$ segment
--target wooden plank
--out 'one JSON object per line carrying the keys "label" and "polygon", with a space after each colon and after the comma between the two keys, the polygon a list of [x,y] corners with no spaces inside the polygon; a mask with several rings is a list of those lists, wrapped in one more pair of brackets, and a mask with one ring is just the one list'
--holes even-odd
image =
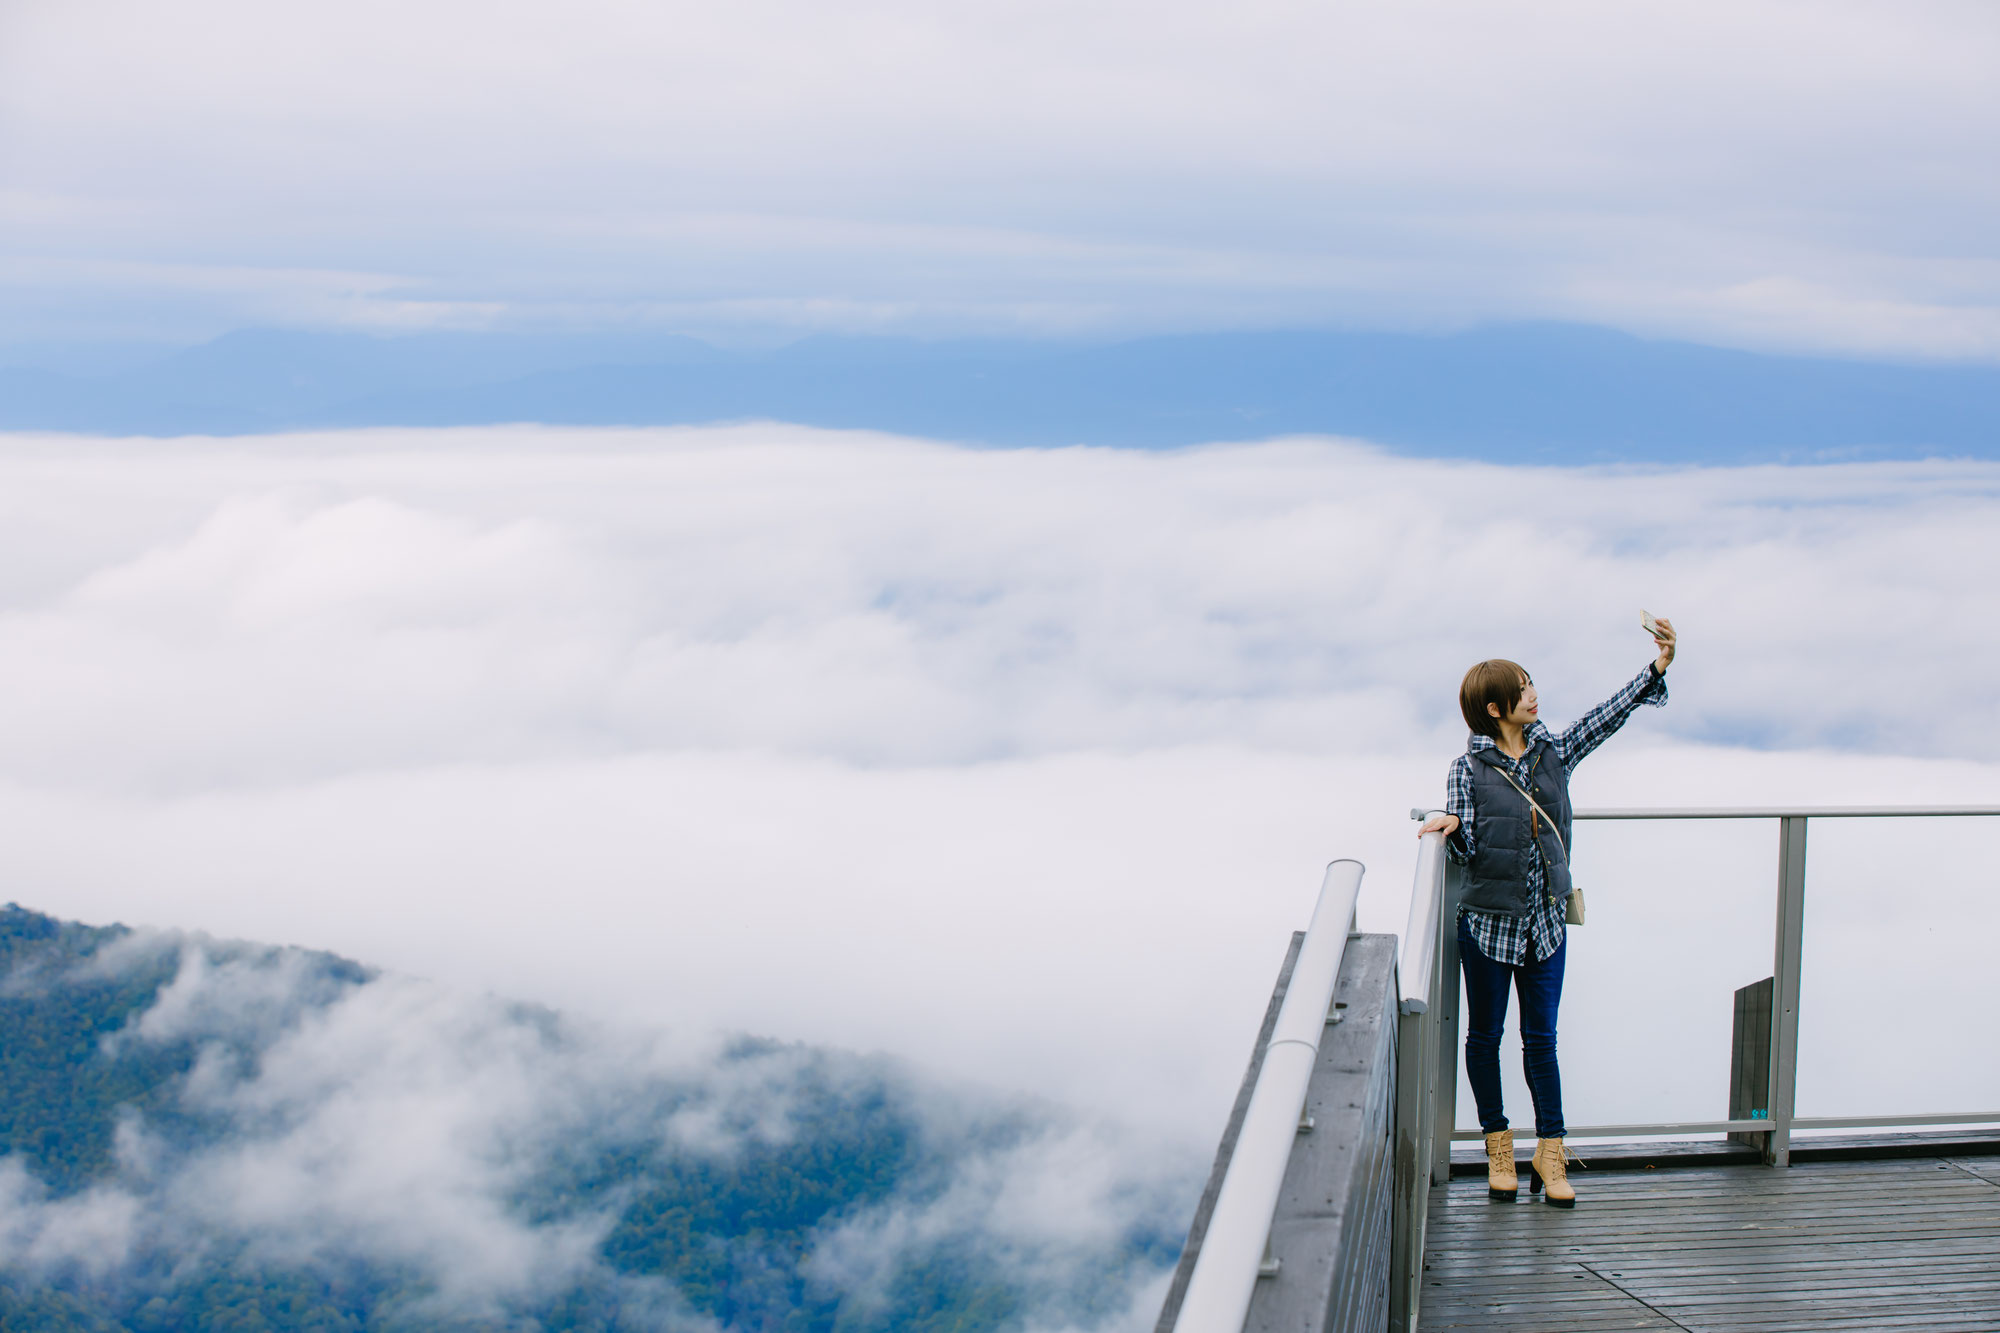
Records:
{"label": "wooden plank", "polygon": [[[1902,1243],[1970,1234],[1988,1235],[1995,1216],[1991,1209],[1946,1209],[1941,1207],[1909,1214],[1871,1214],[1863,1212],[1819,1218],[1798,1218],[1760,1223],[1716,1223],[1690,1211],[1682,1224],[1624,1228],[1577,1226],[1559,1233],[1507,1233],[1498,1228],[1480,1229],[1474,1244],[1484,1253],[1496,1249],[1539,1249],[1555,1243],[1588,1243],[1595,1247],[1643,1247],[1666,1239],[1697,1248],[1782,1247],[1810,1239],[1835,1243],[1882,1238]],[[1454,1239],[1449,1237],[1434,1252],[1449,1253]]]}
{"label": "wooden plank", "polygon": [[[1813,1194],[1765,1196],[1720,1194],[1672,1196],[1621,1197],[1575,1182],[1580,1205],[1593,1205],[1600,1225],[1625,1226],[1702,1211],[1712,1216],[1742,1214],[1730,1219],[1753,1225],[1763,1217],[1802,1218],[1868,1211],[1894,1216],[1928,1207],[1952,1207],[1962,1211],[2000,1208],[2000,1201],[1991,1197],[1995,1182],[1968,1177],[1947,1181],[1927,1180],[1906,1188],[1896,1188],[1894,1199],[1878,1199],[1862,1193],[1831,1190]],[[1535,1210],[1545,1207],[1537,1201],[1523,1199],[1519,1204],[1494,1203],[1483,1198],[1454,1219],[1448,1209],[1445,1220],[1473,1226],[1485,1224],[1520,1227],[1548,1224],[1548,1220]],[[1754,1212],[1738,1208],[1739,1200],[1753,1203]]]}
{"label": "wooden plank", "polygon": [[[1742,1147],[1722,1138],[1712,1139],[1623,1143],[1616,1141],[1576,1141],[1570,1149],[1602,1169],[1631,1170],[1757,1165],[1762,1161],[1761,1150]],[[1453,1177],[1484,1177],[1487,1166],[1483,1148],[1454,1147],[1452,1163]],[[1517,1142],[1517,1157],[1523,1176],[1534,1144],[1531,1138]]]}
{"label": "wooden plank", "polygon": [[1595,1251],[1618,1249],[1643,1254],[1665,1241],[1684,1247],[1683,1252],[1784,1248],[1807,1241],[1830,1244],[1881,1243],[1904,1248],[1915,1244],[1990,1235],[1990,1215],[1968,1217],[1953,1225],[1950,1219],[1933,1219],[1925,1223],[1860,1215],[1845,1219],[1832,1219],[1823,1225],[1794,1225],[1748,1228],[1707,1223],[1696,1214],[1684,1225],[1620,1231],[1602,1227],[1591,1233],[1581,1228],[1558,1235],[1526,1236],[1487,1233],[1448,1237],[1428,1250],[1435,1262],[1460,1250],[1485,1256],[1524,1251],[1540,1254],[1563,1242],[1588,1242]]}
{"label": "wooden plank", "polygon": [[2000,1186],[2000,1162],[1981,1159],[1967,1159],[1951,1158],[1946,1161],[1956,1170],[1992,1185]]}
{"label": "wooden plank", "polygon": [[[1865,1179],[1816,1187],[1803,1181],[1790,1188],[1764,1190],[1695,1185],[1678,1189],[1627,1190],[1605,1177],[1570,1178],[1580,1195],[1603,1206],[1610,1216],[1637,1214],[1693,1203],[1712,1206],[1734,1200],[1753,1200],[1760,1208],[1810,1207],[1827,1203],[1890,1207],[1907,1206],[1908,1202],[1947,1199],[1992,1202],[1987,1192],[1994,1180],[1954,1168],[1948,1175],[1928,1168],[1922,1174],[1878,1183]],[[1485,1198],[1482,1181],[1478,1196],[1438,1211],[1444,1216],[1511,1216],[1525,1210]],[[1523,1196],[1519,1204],[1541,1206],[1530,1196]]]}
{"label": "wooden plank", "polygon": [[[1798,1135],[1793,1139],[1794,1167],[1807,1163],[1878,1161],[1921,1158],[2000,1156],[2000,1129],[1962,1129],[1958,1130]],[[1643,1141],[1579,1140],[1570,1143],[1571,1150],[1599,1169],[1627,1171],[1754,1164],[1761,1155],[1724,1138]],[[1452,1176],[1484,1176],[1486,1159],[1481,1148],[1463,1145],[1453,1148]],[[1524,1140],[1518,1159],[1525,1165],[1532,1140]]]}
{"label": "wooden plank", "polygon": [[[1780,1263],[1806,1256],[1836,1254],[1854,1263],[1871,1261],[1880,1239],[1863,1237],[1843,1241],[1837,1249],[1830,1249],[1829,1241],[1809,1239],[1798,1244],[1761,1246],[1749,1251],[1727,1247],[1685,1248],[1681,1257],[1690,1262],[1698,1258],[1728,1259],[1733,1256],[1749,1254],[1765,1265]],[[1448,1266],[1433,1262],[1432,1272],[1457,1274],[1482,1272],[1509,1260],[1520,1263],[1573,1261],[1579,1259],[1616,1264],[1640,1260],[1675,1244],[1674,1237],[1665,1237],[1642,1246],[1592,1246],[1588,1251],[1564,1253],[1550,1252],[1496,1256],[1493,1264],[1466,1261]],[[2000,1259],[2000,1248],[1988,1247],[1981,1252],[1956,1243],[1928,1247],[1900,1246],[1892,1253],[1909,1256],[1984,1253]]]}
{"label": "wooden plank", "polygon": [[1543,1327],[1576,1328],[1590,1321],[1654,1321],[1690,1328],[1748,1328],[1777,1324],[1819,1328],[1839,1323],[1873,1327],[1896,1325],[1930,1327],[1949,1321],[2000,1320],[2000,1311],[1987,1299],[1974,1297],[1974,1304],[1956,1303],[1949,1297],[1853,1302],[1842,1296],[1818,1298],[1773,1295],[1760,1300],[1697,1307],[1686,1302],[1634,1301],[1610,1288],[1594,1287],[1592,1292],[1561,1300],[1558,1293],[1529,1294],[1525,1299],[1441,1300],[1429,1292],[1425,1306],[1423,1327],[1439,1323],[1541,1319]]}
{"label": "wooden plank", "polygon": [[1905,1280],[1899,1283],[1872,1285],[1858,1281],[1838,1284],[1792,1281],[1777,1279],[1740,1285],[1730,1289],[1692,1291],[1673,1285],[1624,1278],[1618,1285],[1629,1294],[1657,1307],[1668,1303],[1690,1309],[1709,1306],[1740,1306],[1748,1299],[1800,1293],[1855,1306],[1881,1302],[1910,1308],[1930,1302],[1942,1301],[2000,1309],[1993,1297],[2000,1285],[1963,1277],[1945,1290],[1933,1282]]}
{"label": "wooden plank", "polygon": [[[1733,1291],[1798,1289],[1828,1291],[1850,1287],[1865,1291],[1885,1291],[1909,1287],[1935,1288],[1937,1273],[1929,1269],[1904,1269],[1893,1273],[1868,1269],[1865,1278],[1822,1271],[1770,1271],[1722,1276],[1639,1273],[1629,1269],[1599,1269],[1592,1266],[1598,1277],[1626,1284],[1638,1293],[1726,1294]],[[1552,1284],[1550,1273],[1485,1275],[1479,1286],[1482,1292],[1505,1294],[1541,1289]],[[2000,1272],[1990,1263],[1965,1262],[1951,1269],[1958,1277],[1953,1289],[2000,1289]]]}
{"label": "wooden plank", "polygon": [[[1771,1280],[1769,1266],[1748,1264],[1726,1271],[1705,1267],[1636,1266],[1628,1262],[1618,1268],[1603,1270],[1610,1276],[1650,1282],[1723,1285]],[[1995,1273],[1994,1253],[1987,1254],[1869,1264],[1867,1271],[1888,1284],[1914,1276],[1915,1281],[1946,1273],[1962,1274],[1975,1279]],[[1852,1260],[1789,1263],[1784,1271],[1801,1281],[1822,1282],[1838,1280],[1854,1271]],[[1518,1281],[1535,1281],[1541,1274],[1524,1270],[1482,1273],[1482,1284],[1495,1287]]]}
{"label": "wooden plank", "polygon": [[1571,1174],[1579,1180],[1597,1180],[1632,1194],[1649,1189],[1725,1189],[1740,1193],[1768,1195],[1837,1187],[1851,1188],[1856,1180],[1873,1179],[1913,1182],[1927,1174],[1949,1179],[1954,1169],[1952,1163],[1961,1160],[1976,1170],[1992,1160],[1974,1158],[1851,1163],[1803,1163],[1788,1169],[1746,1170],[1728,1165],[1661,1172],[1606,1170],[1572,1167]]}
{"label": "wooden plank", "polygon": [[[1521,1329],[1526,1333],[1550,1333],[1547,1315],[1495,1315],[1483,1309],[1459,1309],[1434,1316],[1428,1307],[1424,1307],[1421,1329],[1487,1329],[1493,1333],[1507,1333],[1512,1329]],[[1614,1329],[1680,1329],[1680,1325],[1635,1305],[1629,1315],[1612,1315],[1598,1319],[1579,1319],[1574,1323],[1564,1323],[1564,1329],[1578,1333],[1596,1333],[1600,1328],[1609,1333]]]}
{"label": "wooden plank", "polygon": [[[1498,1230],[1478,1236],[1477,1247],[1482,1253],[1521,1248],[1540,1249],[1556,1241],[1587,1239],[1595,1247],[1645,1247],[1666,1239],[1698,1248],[1783,1247],[1812,1240],[1834,1243],[1892,1236],[1897,1243],[1988,1233],[1994,1216],[1990,1209],[1948,1209],[1942,1206],[1909,1214],[1873,1214],[1862,1212],[1818,1218],[1798,1218],[1760,1223],[1719,1224],[1705,1221],[1701,1214],[1689,1213],[1684,1225],[1661,1224],[1625,1229],[1599,1227],[1587,1234],[1581,1227],[1561,1235],[1499,1234]],[[1454,1240],[1448,1237],[1434,1252],[1448,1255]],[[1701,1235],[1686,1234],[1698,1228]]]}
{"label": "wooden plank", "polygon": [[1682,1317],[1666,1316],[1684,1328],[1706,1333],[1710,1330],[1728,1330],[1733,1333],[1814,1333],[1820,1330],[1847,1328],[1862,1330],[1905,1328],[1933,1330],[1951,1320],[1959,1326],[1991,1330],[2000,1318],[1992,1309],[1899,1311],[1895,1309],[1855,1310],[1811,1302],[1790,1307],[1771,1307],[1758,1311],[1720,1311],[1708,1313],[1689,1313]]}
{"label": "wooden plank", "polygon": [[1579,1224],[1561,1231],[1466,1227],[1466,1237],[1446,1237],[1429,1251],[1448,1255],[1457,1243],[1467,1243],[1488,1254],[1497,1247],[1538,1249],[1561,1243],[1589,1243],[1594,1246],[1644,1246],[1665,1238],[1698,1248],[1784,1246],[1810,1237],[1830,1241],[1886,1239],[1901,1243],[1966,1234],[1988,1235],[1996,1214],[1990,1209],[1939,1206],[1909,1214],[1861,1212],[1817,1218],[1774,1219],[1763,1223],[1715,1222],[1710,1215],[1689,1211],[1677,1225],[1662,1219],[1650,1225],[1624,1228]]}

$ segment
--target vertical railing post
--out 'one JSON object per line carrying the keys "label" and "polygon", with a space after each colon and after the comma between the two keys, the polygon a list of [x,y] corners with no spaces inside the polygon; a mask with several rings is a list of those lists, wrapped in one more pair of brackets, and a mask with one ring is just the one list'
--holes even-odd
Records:
{"label": "vertical railing post", "polygon": [[1420,1294],[1425,1223],[1428,1150],[1423,1131],[1426,1030],[1434,1020],[1429,1012],[1400,1013],[1397,1019],[1394,1168],[1390,1289],[1390,1328],[1393,1333],[1414,1333]]}
{"label": "vertical railing post", "polygon": [[[1441,938],[1436,917],[1443,896],[1446,861],[1441,834],[1421,835],[1406,931],[1399,965],[1394,1124],[1394,1164],[1389,1326],[1395,1333],[1414,1333],[1419,1313],[1428,1204],[1440,1154],[1449,1173],[1450,1120],[1440,1124],[1438,1110],[1439,1031],[1444,992],[1437,946]],[[1413,809],[1412,818],[1423,820],[1431,811]],[[1449,979],[1455,999],[1456,971]]]}
{"label": "vertical railing post", "polygon": [[1434,1184],[1448,1183],[1450,1175],[1451,1136],[1456,1127],[1456,1096],[1461,1043],[1459,1035],[1460,968],[1457,941],[1458,898],[1462,890],[1462,867],[1446,860],[1438,921],[1438,943],[1435,951],[1437,987],[1434,1009],[1436,1015],[1434,1109],[1436,1132],[1432,1178]]}
{"label": "vertical railing post", "polygon": [[1795,1114],[1807,832],[1808,818],[1789,814],[1780,819],[1779,874],[1771,1020],[1769,1114],[1772,1129],[1766,1138],[1765,1161],[1771,1166],[1789,1166],[1790,1130]]}

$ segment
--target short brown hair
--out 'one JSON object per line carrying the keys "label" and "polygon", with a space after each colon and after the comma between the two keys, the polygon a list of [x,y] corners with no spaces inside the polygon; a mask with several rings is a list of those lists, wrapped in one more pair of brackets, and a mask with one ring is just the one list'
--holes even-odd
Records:
{"label": "short brown hair", "polygon": [[1516,663],[1505,659],[1489,659],[1476,664],[1467,671],[1461,685],[1460,696],[1461,709],[1468,727],[1475,733],[1499,739],[1498,720],[1486,711],[1489,704],[1498,704],[1502,716],[1511,714],[1518,705],[1529,678],[1528,673]]}

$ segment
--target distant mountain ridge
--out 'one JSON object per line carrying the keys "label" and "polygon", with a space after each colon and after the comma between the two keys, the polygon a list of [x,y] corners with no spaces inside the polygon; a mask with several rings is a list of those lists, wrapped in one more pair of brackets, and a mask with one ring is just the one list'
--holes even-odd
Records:
{"label": "distant mountain ridge", "polygon": [[252,433],[319,428],[498,424],[665,425],[768,418],[815,426],[874,429],[992,446],[1161,448],[1307,432],[1360,436],[1407,453],[1529,463],[1809,461],[1840,458],[2000,457],[2000,366],[1891,364],[1768,355],[1636,338],[1596,327],[1544,324],[1499,326],[1446,336],[1320,331],[1178,335],[1099,345],[1024,341],[817,337],[767,351],[725,350],[685,337],[442,333],[383,338],[361,335],[247,330],[137,366],[88,375],[27,368],[0,369],[0,429],[151,435]]}
{"label": "distant mountain ridge", "polygon": [[890,1063],[765,1041],[737,1040],[704,1065],[663,1063],[648,1045],[582,1031],[549,1012],[379,976],[333,955],[73,924],[9,905],[0,912],[0,1322],[6,1333],[448,1330],[784,1330],[788,1333],[980,1333],[1032,1325],[1088,1329],[1113,1319],[1173,1261],[1194,1182],[1115,1181],[1102,1195],[1065,1197],[1065,1207],[1102,1208],[1102,1233],[1078,1233],[1075,1217],[1052,1219],[1044,1236],[1008,1191],[1074,1171],[1076,1142],[1046,1108],[970,1103],[914,1082]]}

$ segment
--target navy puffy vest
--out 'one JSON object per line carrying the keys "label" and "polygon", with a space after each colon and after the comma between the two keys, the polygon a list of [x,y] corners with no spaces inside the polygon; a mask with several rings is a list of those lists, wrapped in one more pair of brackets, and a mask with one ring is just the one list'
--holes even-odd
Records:
{"label": "navy puffy vest", "polygon": [[[1507,762],[1498,749],[1484,748],[1470,753],[1474,792],[1476,850],[1465,870],[1463,905],[1484,911],[1524,916],[1529,910],[1526,882],[1533,810],[1499,767]],[[1570,868],[1564,849],[1570,845],[1572,818],[1567,782],[1568,774],[1547,738],[1530,747],[1526,757],[1530,767],[1527,785],[1543,809],[1559,822],[1560,843],[1546,820],[1535,817],[1536,837],[1542,854],[1546,892],[1561,901],[1571,892]]]}

